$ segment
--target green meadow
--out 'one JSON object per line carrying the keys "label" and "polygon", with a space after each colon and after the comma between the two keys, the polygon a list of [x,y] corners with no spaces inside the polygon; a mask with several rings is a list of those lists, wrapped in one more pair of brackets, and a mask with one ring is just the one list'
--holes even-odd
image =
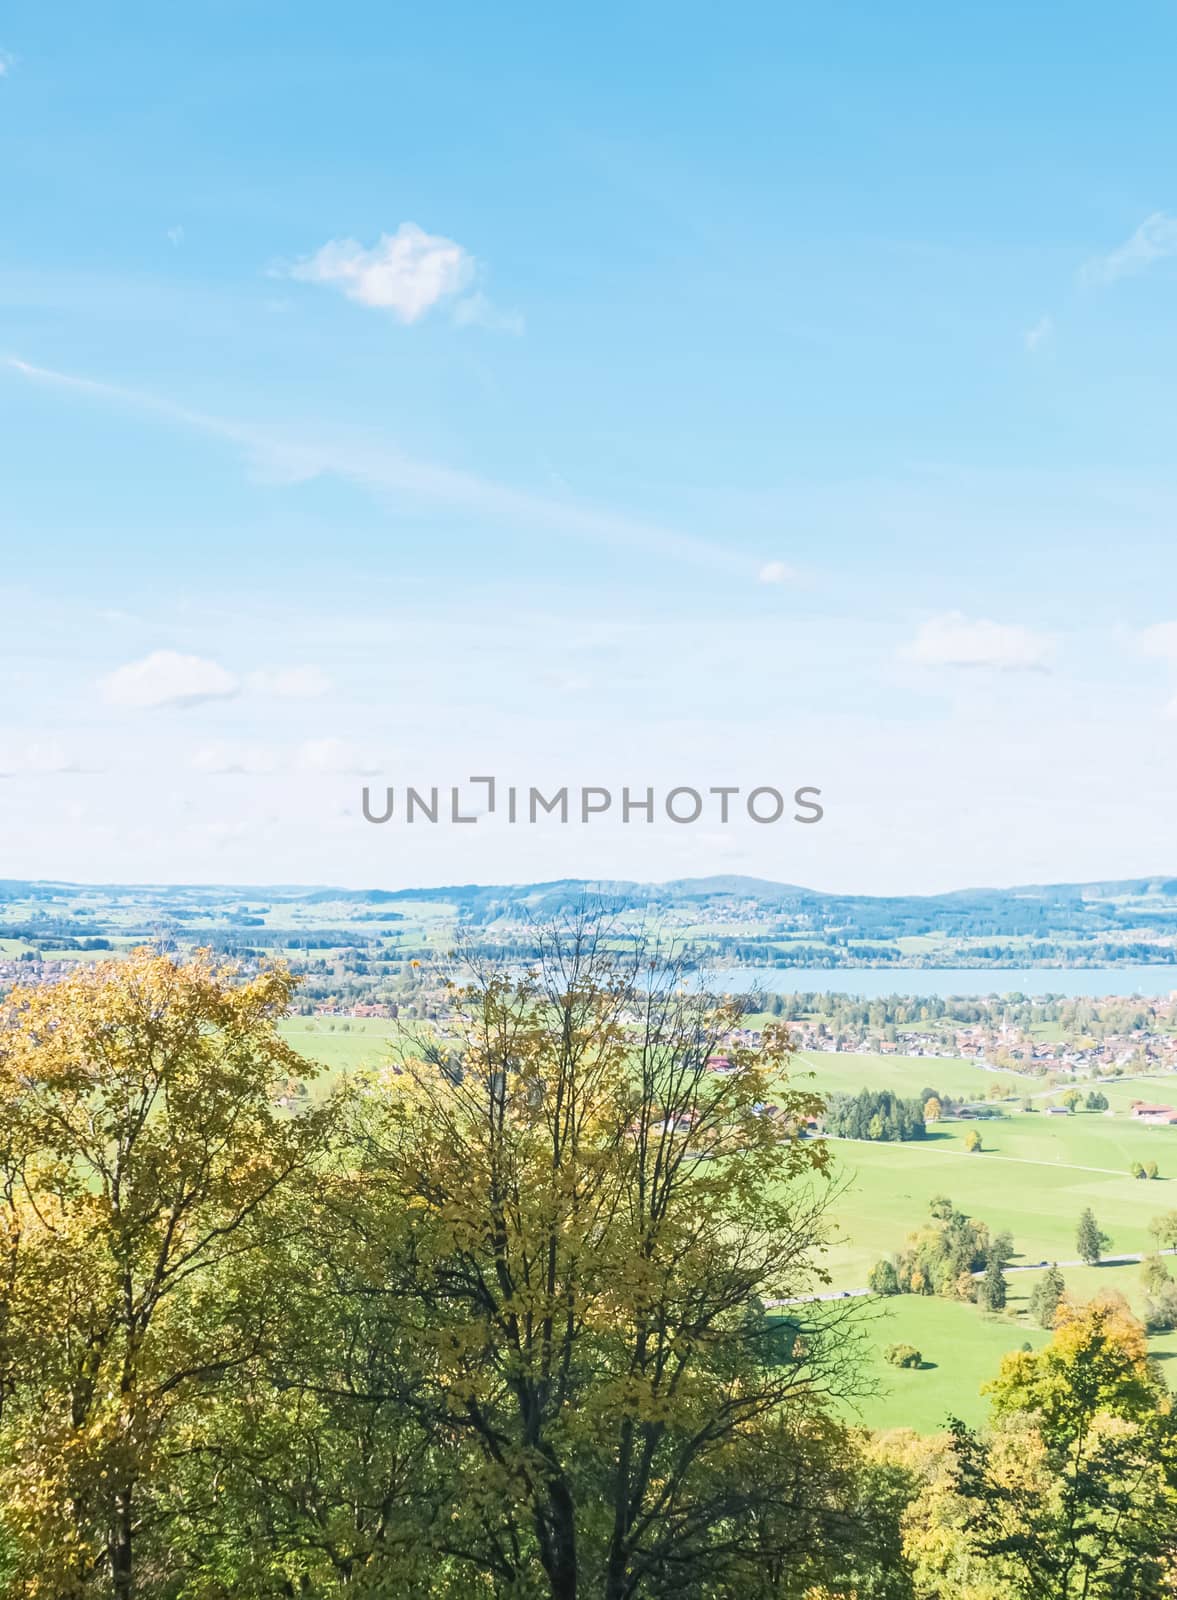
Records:
{"label": "green meadow", "polygon": [[[1177,1130],[1131,1122],[1126,1109],[1131,1098],[1165,1098],[1165,1081],[1111,1085],[1107,1090],[1114,1114],[1079,1112],[1065,1118],[1021,1110],[1018,1101],[1004,1105],[1002,1118],[977,1122],[945,1122],[930,1126],[928,1139],[906,1143],[831,1141],[834,1175],[847,1187],[836,1208],[842,1238],[827,1258],[836,1289],[863,1287],[871,1264],[902,1245],[907,1233],[925,1221],[932,1197],[948,1194],[961,1209],[1014,1236],[1020,1262],[1073,1259],[1077,1216],[1089,1205],[1118,1252],[1139,1252],[1149,1249],[1148,1222],[1160,1211],[1177,1207]],[[996,1077],[966,1063],[917,1058],[884,1058],[814,1055],[806,1059],[814,1068],[813,1086],[820,1090],[890,1087],[900,1093],[918,1094],[925,1085],[962,1093],[980,1080],[983,1090]],[[1132,1162],[1158,1163],[1160,1181],[1140,1181],[1129,1176]],[[967,1153],[963,1141],[971,1128],[981,1134],[982,1152]],[[1177,1078],[1171,1097],[1177,1104]]]}
{"label": "green meadow", "polygon": [[[975,1425],[982,1421],[988,1407],[980,1389],[997,1374],[1003,1355],[1027,1342],[1039,1348],[1050,1336],[1035,1325],[1020,1326],[1004,1318],[984,1315],[971,1305],[931,1297],[899,1296],[871,1304],[864,1312],[862,1376],[875,1390],[848,1408],[853,1416],[875,1430],[906,1427],[922,1432],[938,1432],[951,1414]],[[908,1342],[920,1350],[925,1362],[920,1369],[898,1369],[885,1361],[883,1352],[888,1344]]]}
{"label": "green meadow", "polygon": [[[1089,1205],[1112,1242],[1110,1255],[1149,1250],[1148,1222],[1159,1212],[1177,1208],[1177,1130],[1136,1124],[1127,1117],[1131,1099],[1146,1098],[1177,1104],[1177,1078],[1103,1083],[1113,1114],[1081,1112],[1060,1118],[1019,1109],[1024,1093],[1042,1094],[1043,1084],[982,1070],[964,1059],[817,1053],[799,1055],[792,1071],[796,1085],[827,1093],[872,1087],[914,1097],[930,1086],[951,1095],[985,1098],[995,1081],[1015,1091],[1000,1120],[938,1123],[926,1140],[903,1143],[831,1141],[833,1181],[840,1187],[835,1206],[838,1239],[826,1258],[834,1292],[863,1288],[871,1265],[902,1246],[908,1234],[927,1220],[932,1197],[947,1194],[959,1208],[1014,1237],[1017,1266],[1074,1259],[1078,1214]],[[950,1413],[979,1424],[988,1409],[980,1388],[995,1375],[1003,1355],[1028,1341],[1036,1348],[1048,1338],[1025,1314],[1037,1271],[1010,1271],[1008,1310],[994,1317],[964,1303],[912,1295],[862,1303],[861,1375],[871,1391],[852,1411],[870,1427],[940,1428]],[[398,1022],[376,1019],[292,1017],[281,1030],[300,1053],[323,1064],[322,1088],[338,1073],[380,1064],[400,1032]],[[1135,1264],[1063,1269],[1068,1291],[1083,1299],[1106,1287],[1123,1294],[1138,1313],[1144,1309],[1139,1267]],[[883,1359],[886,1345],[906,1341],[921,1349],[926,1363],[918,1370],[898,1370]],[[1133,1161],[1158,1161],[1159,1181],[1133,1180],[1128,1169]],[[1156,1337],[1149,1343],[1162,1362],[1177,1356],[1177,1334]],[[982,1134],[983,1150],[972,1155],[963,1148],[970,1127]]]}
{"label": "green meadow", "polygon": [[[826,1092],[889,1088],[902,1095],[917,1095],[926,1087],[984,1099],[994,1081],[1016,1089],[1000,1120],[937,1123],[926,1140],[901,1143],[831,1141],[833,1178],[842,1187],[834,1209],[840,1237],[825,1259],[834,1291],[862,1288],[873,1263],[903,1246],[907,1234],[927,1220],[932,1197],[947,1194],[959,1208],[1015,1238],[1015,1266],[1076,1259],[1075,1235],[1079,1213],[1088,1205],[1111,1240],[1108,1255],[1143,1253],[1152,1247],[1147,1225],[1157,1213],[1177,1208],[1177,1130],[1138,1124],[1127,1116],[1132,1099],[1153,1099],[1177,1105],[1177,1077],[1102,1082],[1111,1114],[1079,1112],[1063,1118],[1019,1109],[1027,1091],[1042,1108],[1055,1097],[1042,1095],[1043,1086],[1009,1074],[993,1074],[962,1060],[814,1053],[798,1058],[794,1073],[797,1084]],[[1027,1342],[1037,1348],[1048,1336],[1027,1318],[1028,1301],[1039,1271],[1010,1271],[1006,1313],[990,1316],[972,1305],[929,1297],[903,1296],[863,1303],[863,1376],[875,1389],[856,1412],[871,1427],[940,1428],[950,1413],[976,1425],[987,1415],[981,1387],[995,1375],[1003,1355]],[[1145,1308],[1140,1266],[1136,1263],[1062,1269],[1069,1293],[1083,1300],[1106,1288],[1123,1294],[1138,1314]],[[899,1371],[884,1360],[884,1348],[899,1341],[914,1344],[925,1357],[921,1369]],[[1150,1338],[1153,1354],[1165,1364],[1177,1356],[1177,1333]],[[1160,1180],[1136,1180],[1128,1172],[1133,1161],[1157,1161]],[[982,1136],[982,1152],[967,1153],[963,1140],[971,1127]]]}
{"label": "green meadow", "polygon": [[307,1018],[295,1016],[281,1024],[281,1033],[301,1055],[318,1063],[323,1072],[312,1084],[312,1094],[321,1093],[339,1073],[376,1066],[388,1059],[393,1040],[398,1036],[399,1026],[396,1021],[380,1019],[330,1018]]}

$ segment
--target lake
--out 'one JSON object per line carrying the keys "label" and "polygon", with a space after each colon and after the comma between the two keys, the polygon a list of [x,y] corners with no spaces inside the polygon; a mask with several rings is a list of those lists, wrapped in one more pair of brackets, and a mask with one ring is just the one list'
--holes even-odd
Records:
{"label": "lake", "polygon": [[771,993],[814,992],[851,995],[871,999],[892,994],[941,997],[956,996],[980,997],[1018,992],[1029,996],[1056,995],[1097,998],[1115,996],[1163,997],[1177,991],[1177,964],[1092,968],[984,968],[964,969],[792,967],[731,969],[711,975],[714,986],[729,992],[761,990]]}

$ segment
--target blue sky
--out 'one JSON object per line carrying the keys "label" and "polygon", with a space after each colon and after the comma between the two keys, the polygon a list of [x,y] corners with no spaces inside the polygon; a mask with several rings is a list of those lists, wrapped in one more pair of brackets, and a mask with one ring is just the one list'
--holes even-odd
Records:
{"label": "blue sky", "polygon": [[[195,9],[11,3],[0,20],[0,601],[0,875],[387,883],[742,871],[867,892],[1172,871],[1177,765],[1177,317],[1177,184],[1171,74],[1177,16],[1171,4],[992,8],[606,5],[589,9],[205,4]],[[361,782],[452,783],[477,770],[542,783],[819,785],[828,813],[816,828],[373,829],[358,818]]]}

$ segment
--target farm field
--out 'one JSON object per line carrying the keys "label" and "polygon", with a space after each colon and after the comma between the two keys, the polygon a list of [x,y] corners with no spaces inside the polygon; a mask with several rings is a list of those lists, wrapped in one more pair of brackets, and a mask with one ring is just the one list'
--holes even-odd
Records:
{"label": "farm field", "polygon": [[[1090,1206],[1118,1251],[1139,1252],[1149,1248],[1148,1222],[1157,1213],[1177,1206],[1177,1130],[1130,1124],[1126,1118],[1087,1114],[1047,1120],[1042,1113],[1014,1112],[998,1122],[938,1124],[927,1139],[904,1144],[832,1141],[834,1175],[849,1182],[837,1212],[844,1239],[829,1255],[836,1288],[861,1288],[872,1263],[900,1246],[908,1232],[925,1221],[932,1197],[946,1194],[965,1212],[986,1221],[992,1230],[1012,1232],[1021,1262],[1073,1259],[1076,1222],[1084,1207]],[[1139,1181],[1128,1174],[1131,1161],[1158,1160],[1161,1181]],[[978,1127],[985,1145],[981,1153],[966,1153],[962,1140],[970,1127]]]}
{"label": "farm field", "polygon": [[[831,1140],[834,1179],[846,1185],[834,1211],[841,1236],[826,1258],[835,1291],[862,1288],[873,1263],[903,1246],[907,1234],[927,1220],[932,1197],[947,1194],[960,1209],[1015,1238],[1015,1267],[1043,1261],[1074,1261],[1077,1217],[1089,1205],[1111,1241],[1108,1254],[1145,1252],[1153,1246],[1147,1229],[1152,1216],[1177,1207],[1177,1130],[1130,1122],[1127,1107],[1137,1097],[1177,1104],[1177,1078],[1103,1082],[1112,1114],[1079,1112],[1065,1118],[1014,1109],[1024,1091],[1039,1093],[1041,1087],[1013,1077],[1020,1095],[1000,1120],[936,1124],[927,1140],[901,1143]],[[855,1411],[868,1426],[939,1429],[950,1412],[978,1425],[988,1412],[979,1387],[995,1376],[1002,1355],[1027,1341],[1037,1348],[1048,1336],[1025,1313],[1038,1271],[1010,1271],[1007,1313],[992,1316],[971,1305],[932,1297],[898,1296],[864,1306],[864,1375],[878,1387]],[[826,1091],[884,1088],[912,1096],[931,1084],[950,1093],[984,1092],[995,1076],[964,1061],[814,1053],[796,1065],[813,1069],[812,1087]],[[1122,1294],[1139,1315],[1145,1307],[1138,1263],[1062,1269],[1068,1292],[1083,1300],[1107,1288]],[[924,1368],[897,1370],[882,1357],[887,1344],[909,1342],[924,1353]],[[1150,1349],[1165,1364],[1177,1357],[1177,1333],[1151,1337]],[[1134,1180],[1128,1168],[1135,1161],[1159,1163],[1160,1181]],[[970,1155],[962,1142],[971,1127],[981,1133],[983,1150]]]}

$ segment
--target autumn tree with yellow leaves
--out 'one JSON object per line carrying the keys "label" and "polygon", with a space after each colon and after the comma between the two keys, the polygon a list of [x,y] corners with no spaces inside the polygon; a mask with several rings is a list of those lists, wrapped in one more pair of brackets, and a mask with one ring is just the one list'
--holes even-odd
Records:
{"label": "autumn tree with yellow leaves", "polygon": [[204,957],[182,966],[142,950],[130,958],[10,995],[0,1021],[0,1556],[7,1596],[69,1600],[163,1592],[169,1536],[160,1510],[195,1414],[221,1383],[274,1344],[280,1333],[282,1289],[263,1265],[277,1236],[290,1233],[278,1199],[305,1175],[324,1142],[330,1110],[291,1116],[276,1103],[275,1083],[309,1072],[275,1028],[290,1003],[292,980],[277,970],[247,980]]}
{"label": "autumn tree with yellow leaves", "polygon": [[966,1546],[984,1559],[1009,1594],[1031,1600],[1156,1600],[1173,1594],[1177,1559],[1177,1422],[1168,1390],[1147,1353],[1144,1331],[1120,1296],[1107,1293],[1082,1306],[1063,1301],[1049,1346],[1007,1355],[990,1389],[994,1427],[987,1439],[956,1423],[953,1428],[957,1494],[969,1510],[963,1520]]}
{"label": "autumn tree with yellow leaves", "polygon": [[[678,967],[644,950],[619,960],[598,923],[585,919],[542,941],[538,964],[522,977],[487,971],[455,997],[456,1020],[443,1038],[425,1039],[371,1085],[359,1104],[351,1143],[363,1153],[350,1202],[358,1229],[370,1241],[385,1216],[389,1250],[379,1276],[428,1351],[408,1400],[422,1429],[450,1442],[457,1471],[443,1516],[445,1553],[498,1592],[563,1600],[719,1592],[731,1571],[774,1570],[811,1563],[823,1544],[822,1461],[828,1454],[827,1398],[853,1382],[847,1308],[790,1303],[782,1316],[766,1316],[766,1302],[796,1302],[821,1289],[830,1192],[825,1144],[804,1134],[820,1102],[790,1081],[788,1035],[770,1028],[756,1050],[730,1041],[741,1010],[689,990]],[[810,1440],[814,1467],[802,1471]]]}

